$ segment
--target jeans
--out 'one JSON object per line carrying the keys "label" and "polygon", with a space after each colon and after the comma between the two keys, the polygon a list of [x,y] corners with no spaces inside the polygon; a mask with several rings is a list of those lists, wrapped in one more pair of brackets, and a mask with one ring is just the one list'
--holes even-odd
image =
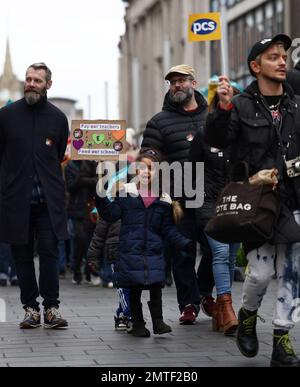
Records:
{"label": "jeans", "polygon": [[[46,204],[40,204],[36,205],[31,205],[30,216],[28,243],[23,245],[12,245],[12,252],[15,262],[21,293],[21,299],[24,309],[30,307],[39,310],[39,305],[37,298],[41,295],[43,299],[43,305],[45,309],[53,307],[58,307],[59,301],[58,253],[58,241],[54,232]],[[37,240],[37,250],[39,257],[39,284],[38,286],[35,273],[34,258],[34,240],[35,236]]]}
{"label": "jeans", "polygon": [[0,279],[8,280],[11,279],[17,279],[16,270],[14,262],[12,257],[11,248],[9,244],[1,242],[0,245]]}
{"label": "jeans", "polygon": [[295,303],[299,297],[300,250],[300,243],[273,246],[267,243],[257,249],[251,250],[247,256],[249,262],[248,267],[248,271],[243,288],[242,304],[245,309],[251,311],[256,311],[260,306],[270,281],[275,271],[275,260],[277,272],[278,285],[275,303],[275,308],[273,318],[273,324],[275,328],[288,330],[294,327],[293,313],[297,305]]}
{"label": "jeans", "polygon": [[213,271],[216,287],[217,295],[220,295],[230,293],[231,295],[231,287],[233,279],[234,274],[235,262],[237,254],[240,244],[237,243],[225,244],[215,240],[207,235],[208,242],[211,248],[212,253],[213,257]]}

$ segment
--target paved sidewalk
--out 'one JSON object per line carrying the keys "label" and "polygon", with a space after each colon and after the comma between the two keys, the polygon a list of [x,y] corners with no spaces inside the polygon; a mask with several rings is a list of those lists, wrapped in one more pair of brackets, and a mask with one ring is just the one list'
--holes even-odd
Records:
{"label": "paved sidewalk", "polygon": [[[13,287],[0,287],[0,297],[6,301],[7,311],[7,323],[0,323],[0,367],[26,366],[31,367],[47,366],[52,367],[81,366],[100,367],[119,366],[128,367],[133,366],[184,367],[219,366],[238,367],[249,366],[268,367],[272,348],[272,328],[271,324],[272,312],[272,304],[276,288],[276,282],[272,281],[259,314],[267,320],[265,324],[258,322],[258,330],[260,341],[260,351],[258,356],[252,359],[247,359],[240,354],[233,338],[226,338],[223,334],[212,332],[210,319],[200,313],[195,326],[179,326],[178,321],[179,314],[177,308],[175,286],[163,290],[164,314],[166,322],[172,326],[172,333],[161,336],[153,335],[149,338],[135,338],[125,332],[114,332],[113,314],[117,301],[117,295],[115,289],[106,289],[85,284],[78,286],[72,285],[70,276],[66,279],[61,281],[61,310],[64,317],[68,319],[70,326],[68,330],[61,331],[55,330],[47,330],[41,327],[34,330],[19,330],[18,324],[24,315],[19,299],[19,290]],[[234,283],[234,296],[236,311],[239,306],[242,283]],[[294,344],[295,350],[300,354],[300,324],[293,330],[292,335],[296,340]],[[146,302],[148,295],[145,290],[143,298],[144,309],[148,327],[152,326]]]}

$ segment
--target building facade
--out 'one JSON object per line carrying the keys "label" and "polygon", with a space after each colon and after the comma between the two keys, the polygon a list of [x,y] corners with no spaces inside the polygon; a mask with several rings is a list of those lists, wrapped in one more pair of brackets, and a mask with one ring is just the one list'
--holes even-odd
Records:
{"label": "building facade", "polygon": [[[7,39],[6,51],[3,72],[0,78],[0,108],[23,97],[24,93],[24,82],[19,80],[13,71],[10,49],[9,41]],[[79,120],[83,118],[83,109],[76,109],[76,102],[78,101],[69,98],[57,97],[52,97],[48,100],[60,109],[65,113],[68,119],[69,125],[71,125],[71,120]]]}
{"label": "building facade", "polygon": [[128,2],[125,16],[126,32],[121,38],[119,47],[121,54],[119,66],[119,95],[120,117],[126,119],[129,126],[134,128],[139,133],[144,130],[147,120],[156,112],[161,110],[166,87],[164,79],[164,75],[173,64],[187,63],[193,64],[197,71],[199,79],[206,80],[209,75],[209,46],[206,42],[202,44],[190,44],[187,40],[187,15],[200,12],[205,12],[209,6],[209,0],[191,0],[187,1],[177,0],[133,0]]}
{"label": "building facade", "polygon": [[49,97],[48,100],[50,102],[64,112],[67,117],[69,125],[70,130],[71,128],[71,121],[74,120],[82,120],[83,118],[83,110],[81,109],[77,109],[76,106],[77,101],[73,99],[61,97]]}
{"label": "building facade", "polygon": [[[184,63],[191,64],[195,69],[199,87],[205,87],[210,76],[221,73],[221,50],[220,41],[189,43],[188,38],[188,18],[189,14],[220,11],[220,0],[128,0],[125,17],[126,30],[119,43],[120,54],[119,65],[119,96],[120,116],[127,121],[128,125],[136,129],[138,136],[142,133],[149,118],[161,109],[167,86],[164,81],[164,76],[168,69],[177,64]],[[287,33],[293,38],[300,37],[300,26],[296,19],[300,14],[300,1],[294,0],[226,0],[226,22],[228,41],[228,66],[230,78],[245,85],[250,81],[246,59],[251,46],[261,38],[271,36],[277,33]]]}
{"label": "building facade", "polygon": [[0,108],[13,101],[20,99],[23,95],[24,83],[17,78],[13,71],[10,50],[9,41],[7,40],[5,59],[3,71],[2,75],[0,77]]}

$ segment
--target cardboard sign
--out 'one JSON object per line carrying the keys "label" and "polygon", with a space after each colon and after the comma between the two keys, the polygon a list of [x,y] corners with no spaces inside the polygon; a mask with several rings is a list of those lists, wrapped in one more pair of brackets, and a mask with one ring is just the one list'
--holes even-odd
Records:
{"label": "cardboard sign", "polygon": [[221,18],[219,12],[214,12],[216,13],[194,14],[189,16],[188,31],[189,41],[192,42],[204,41],[215,40],[222,40],[221,25]]}
{"label": "cardboard sign", "polygon": [[73,120],[71,128],[71,159],[76,160],[117,160],[121,154],[126,153],[126,121],[98,120]]}

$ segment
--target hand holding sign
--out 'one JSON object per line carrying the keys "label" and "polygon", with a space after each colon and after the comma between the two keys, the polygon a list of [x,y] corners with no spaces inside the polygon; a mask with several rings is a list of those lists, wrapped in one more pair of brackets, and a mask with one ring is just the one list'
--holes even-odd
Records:
{"label": "hand holding sign", "polygon": [[226,110],[229,106],[231,103],[233,96],[233,89],[227,76],[220,76],[219,79],[219,85],[217,91],[220,103],[220,107]]}

